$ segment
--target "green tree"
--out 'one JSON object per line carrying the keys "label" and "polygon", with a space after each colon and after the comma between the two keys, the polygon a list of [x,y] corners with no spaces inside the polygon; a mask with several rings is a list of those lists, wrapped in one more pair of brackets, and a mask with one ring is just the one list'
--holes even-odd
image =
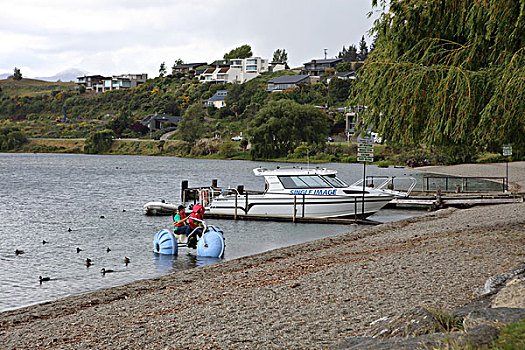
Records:
{"label": "green tree", "polygon": [[357,56],[360,61],[365,61],[368,56],[368,49],[364,36],[362,36],[362,38],[359,44],[359,52]]}
{"label": "green tree", "polygon": [[334,77],[330,81],[328,88],[328,95],[330,99],[331,104],[341,103],[347,100],[349,96],[352,83],[352,80],[348,79],[345,80]]}
{"label": "green tree", "polygon": [[27,138],[24,132],[20,128],[11,126],[0,127],[0,150],[4,151],[11,150],[18,148],[28,142]]}
{"label": "green tree", "polygon": [[[447,147],[463,145],[465,149],[477,145],[483,147],[491,143],[500,144],[509,143],[518,148],[525,148],[525,44],[525,2],[492,0],[483,1],[449,0],[430,2],[422,0],[400,1],[381,1],[383,12],[372,30],[377,36],[377,46],[365,65],[356,88],[359,93],[356,103],[369,106],[364,121],[364,126],[374,125],[376,130],[387,139],[401,144],[410,145],[421,143]],[[379,1],[373,0],[373,5],[377,6]]]}
{"label": "green tree", "polygon": [[273,53],[273,57],[272,61],[275,62],[285,63],[286,64],[288,60],[288,54],[287,54],[285,49],[278,49]]}
{"label": "green tree", "polygon": [[159,69],[159,77],[163,77],[165,76],[167,71],[166,68],[165,62],[162,62]]}
{"label": "green tree", "polygon": [[178,127],[179,133],[182,140],[187,141],[191,145],[193,145],[204,135],[205,131],[204,123],[205,121],[205,111],[201,104],[194,104],[189,106],[184,114],[183,119],[179,122]]}
{"label": "green tree", "polygon": [[13,78],[14,80],[18,81],[22,79],[22,74],[19,68],[15,67],[14,69],[14,73]]}
{"label": "green tree", "polygon": [[349,72],[353,71],[351,62],[346,62],[347,61],[337,64],[336,69],[337,72]]}
{"label": "green tree", "polygon": [[132,121],[127,110],[123,110],[120,115],[110,121],[107,125],[108,129],[111,129],[116,135],[120,137],[125,130],[129,129],[132,123]]}
{"label": "green tree", "polygon": [[283,156],[291,152],[302,142],[306,142],[310,144],[322,143],[329,131],[328,118],[318,109],[312,106],[302,105],[290,100],[282,100],[278,101],[270,101],[268,105],[261,109],[250,124],[250,129],[252,148],[251,154],[252,158],[270,158]]}
{"label": "green tree", "polygon": [[176,66],[184,64],[184,61],[180,58],[176,60],[175,61],[172,67],[172,74],[174,71]]}
{"label": "green tree", "polygon": [[224,60],[235,59],[242,59],[252,57],[252,53],[251,46],[247,44],[241,46],[231,50],[229,53],[224,54]]}
{"label": "green tree", "polygon": [[105,130],[92,132],[87,138],[85,143],[84,152],[90,154],[98,154],[103,153],[109,151],[113,142],[114,134],[112,130],[107,129]]}
{"label": "green tree", "polygon": [[354,45],[350,45],[348,49],[346,49],[343,45],[343,47],[342,51],[340,51],[337,57],[342,59],[346,62],[354,62],[358,60],[357,49]]}

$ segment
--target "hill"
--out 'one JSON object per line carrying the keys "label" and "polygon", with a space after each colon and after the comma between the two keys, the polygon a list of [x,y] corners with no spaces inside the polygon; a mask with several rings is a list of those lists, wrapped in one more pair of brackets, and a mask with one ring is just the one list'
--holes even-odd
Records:
{"label": "hill", "polygon": [[0,84],[3,94],[9,97],[21,96],[19,97],[28,96],[37,96],[45,94],[49,94],[55,91],[67,90],[68,91],[76,89],[76,84],[69,82],[65,83],[59,82],[50,82],[34,79],[24,79],[17,81],[10,78],[8,79],[0,80]]}

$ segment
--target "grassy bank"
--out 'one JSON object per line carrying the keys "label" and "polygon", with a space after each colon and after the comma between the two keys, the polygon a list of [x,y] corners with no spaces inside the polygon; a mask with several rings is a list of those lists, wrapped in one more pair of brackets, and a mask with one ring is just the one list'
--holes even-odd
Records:
{"label": "grassy bank", "polygon": [[[167,141],[163,143],[155,140],[114,140],[111,149],[105,154],[124,155],[138,155],[161,156],[175,156],[177,155],[172,146],[176,145],[177,141]],[[30,139],[30,142],[18,150],[18,152],[39,153],[75,153],[84,154],[85,139],[50,139],[44,138],[42,139]]]}

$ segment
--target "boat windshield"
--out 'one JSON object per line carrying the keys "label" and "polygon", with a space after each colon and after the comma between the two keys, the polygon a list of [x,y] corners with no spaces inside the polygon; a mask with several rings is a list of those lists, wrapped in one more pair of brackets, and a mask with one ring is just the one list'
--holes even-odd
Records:
{"label": "boat windshield", "polygon": [[308,176],[277,176],[285,188],[291,189],[312,188],[330,188],[331,186],[320,178],[319,176],[315,175]]}
{"label": "boat windshield", "polygon": [[337,178],[335,174],[330,174],[332,175],[323,175],[322,178],[328,182],[333,186],[337,188],[343,188],[348,187],[348,185],[338,178]]}

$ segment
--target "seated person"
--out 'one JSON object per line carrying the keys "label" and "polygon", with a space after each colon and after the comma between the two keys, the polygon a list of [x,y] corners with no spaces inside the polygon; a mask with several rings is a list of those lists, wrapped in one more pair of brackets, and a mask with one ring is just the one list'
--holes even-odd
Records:
{"label": "seated person", "polygon": [[189,216],[188,224],[191,230],[191,233],[188,238],[188,247],[196,249],[197,244],[197,240],[202,236],[203,226],[201,222],[204,219],[203,216],[205,210],[203,206],[197,204],[193,206],[192,212]]}
{"label": "seated person", "polygon": [[190,227],[186,223],[189,218],[186,214],[184,205],[180,205],[177,210],[173,215],[174,229],[174,234],[178,242],[181,243],[186,242],[187,236],[191,231]]}

